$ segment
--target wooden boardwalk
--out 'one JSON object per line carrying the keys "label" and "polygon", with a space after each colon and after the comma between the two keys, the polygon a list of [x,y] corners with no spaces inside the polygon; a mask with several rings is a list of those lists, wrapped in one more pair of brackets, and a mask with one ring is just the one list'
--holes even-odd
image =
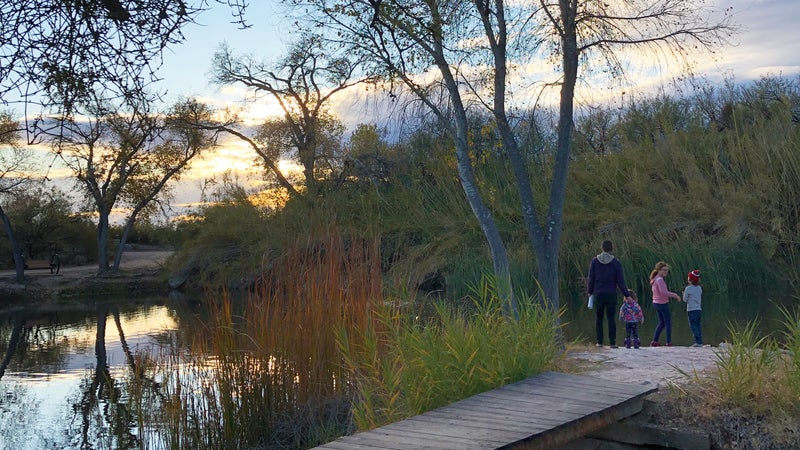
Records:
{"label": "wooden boardwalk", "polygon": [[316,448],[323,449],[395,449],[487,449],[510,448],[545,448],[559,446],[639,412],[645,396],[657,390],[656,386],[617,382],[582,376],[553,372],[547,372],[542,374],[468,398],[438,409],[372,430],[341,438]]}

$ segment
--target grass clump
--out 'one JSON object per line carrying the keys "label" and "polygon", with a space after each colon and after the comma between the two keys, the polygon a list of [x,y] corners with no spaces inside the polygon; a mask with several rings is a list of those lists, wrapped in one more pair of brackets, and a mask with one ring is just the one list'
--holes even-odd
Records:
{"label": "grass clump", "polygon": [[520,300],[519,320],[513,320],[504,314],[500,300],[489,282],[483,279],[472,303],[459,308],[441,303],[435,305],[432,317],[426,318],[408,314],[394,304],[379,309],[366,329],[356,335],[343,332],[339,334],[339,343],[351,378],[355,386],[355,401],[352,409],[355,425],[360,430],[366,430],[422,413],[499,386],[524,379],[552,368],[559,351],[557,340],[557,313],[543,308],[526,296]]}
{"label": "grass clump", "polygon": [[800,333],[800,312],[779,308],[784,316],[784,329],[777,338],[772,336],[757,337],[758,322],[754,320],[741,327],[730,326],[731,342],[717,352],[716,369],[708,376],[693,375],[693,382],[670,390],[660,421],[673,427],[680,426],[710,434],[713,446],[720,448],[750,448],[769,449],[800,448]]}
{"label": "grass clump", "polygon": [[758,321],[751,321],[739,329],[729,327],[732,343],[723,350],[717,353],[716,371],[712,379],[717,395],[717,401],[730,409],[740,409],[755,414],[763,414],[773,407],[775,401],[781,398],[770,398],[776,395],[781,396],[777,389],[782,375],[780,353],[776,342],[768,336],[757,338]]}

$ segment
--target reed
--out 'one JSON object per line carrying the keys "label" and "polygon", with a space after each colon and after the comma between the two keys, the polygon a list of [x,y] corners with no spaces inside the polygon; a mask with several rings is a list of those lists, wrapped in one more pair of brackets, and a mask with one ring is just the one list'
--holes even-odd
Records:
{"label": "reed", "polygon": [[335,333],[337,329],[351,330],[365,326],[367,314],[373,303],[381,300],[380,267],[377,240],[365,238],[344,238],[333,225],[319,234],[316,239],[298,240],[285,250],[280,260],[273,260],[263,271],[258,286],[242,305],[225,293],[212,308],[213,323],[195,339],[191,356],[173,362],[167,404],[164,408],[164,422],[170,424],[167,428],[169,447],[177,448],[307,448],[330,440],[348,431],[349,398],[348,385],[336,345]]}
{"label": "reed", "polygon": [[428,319],[402,312],[396,304],[384,306],[359,334],[339,333],[339,344],[356,390],[353,418],[358,430],[369,429],[427,411],[493,388],[529,377],[552,367],[559,351],[556,338],[558,313],[544,309],[528,297],[521,298],[520,320],[512,320],[504,314],[501,303],[487,278],[476,288],[473,302],[456,307],[442,303],[434,304],[435,315]]}

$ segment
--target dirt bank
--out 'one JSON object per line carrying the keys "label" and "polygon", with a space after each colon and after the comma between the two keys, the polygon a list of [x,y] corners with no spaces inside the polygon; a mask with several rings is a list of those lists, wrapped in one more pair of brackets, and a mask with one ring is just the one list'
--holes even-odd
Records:
{"label": "dirt bank", "polygon": [[67,299],[75,295],[88,294],[121,293],[125,292],[162,289],[167,290],[166,276],[162,274],[163,265],[173,251],[147,249],[141,250],[133,249],[123,253],[120,272],[98,276],[98,265],[62,266],[58,274],[52,274],[47,270],[33,270],[25,272],[26,284],[15,283],[15,272],[11,270],[0,271],[0,303],[24,301],[46,301]]}

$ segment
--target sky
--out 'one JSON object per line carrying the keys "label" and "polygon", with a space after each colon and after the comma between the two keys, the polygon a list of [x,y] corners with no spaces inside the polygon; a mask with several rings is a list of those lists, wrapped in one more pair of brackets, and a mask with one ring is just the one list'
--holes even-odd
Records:
{"label": "sky", "polygon": [[[213,8],[199,16],[198,24],[185,29],[185,43],[166,52],[160,74],[163,79],[161,87],[168,91],[168,101],[186,97],[196,97],[219,107],[240,105],[244,93],[236,87],[218,87],[207,81],[213,55],[223,41],[237,54],[251,54],[272,62],[280,56],[289,40],[303,31],[294,27],[274,0],[257,0],[250,3],[246,18],[252,27],[243,30],[231,22],[233,18],[225,6],[210,2]],[[732,44],[713,57],[700,58],[694,72],[713,82],[733,78],[738,84],[765,75],[800,76],[800,53],[797,49],[799,42],[800,0],[708,0],[708,4],[721,9],[729,8],[741,30],[732,40]],[[224,170],[230,170],[240,179],[258,179],[257,170],[253,168],[255,155],[249,148],[234,140],[227,140],[224,145],[201,160],[193,163],[192,170],[176,189],[175,203],[179,210],[200,200],[200,186],[204,180],[214,177],[218,179]],[[334,110],[350,129],[360,123],[373,123],[379,115],[375,105],[381,105],[384,97],[373,98],[371,102],[353,103],[351,99],[364,97],[347,93],[348,101],[340,100]],[[648,66],[631,66],[629,77],[633,85],[625,87],[626,92],[644,91],[664,85],[679,67],[666,61],[658,71]],[[601,80],[589,78],[579,95],[587,102],[609,101],[608,96],[619,95],[620,90],[598,89],[598,85],[606,84]],[[532,63],[524,68],[532,78],[548,79],[554,76],[552,67]],[[279,113],[274,104],[263,103],[249,108],[253,117]]]}

